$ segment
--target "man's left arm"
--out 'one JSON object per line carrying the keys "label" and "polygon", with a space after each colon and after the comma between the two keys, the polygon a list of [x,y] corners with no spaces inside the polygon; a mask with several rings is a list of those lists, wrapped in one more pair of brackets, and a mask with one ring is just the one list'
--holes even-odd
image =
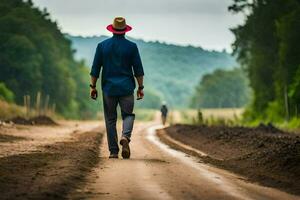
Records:
{"label": "man's left arm", "polygon": [[138,100],[143,99],[144,95],[144,91],[142,90],[144,89],[143,82],[144,77],[142,76],[138,76],[140,77],[136,77],[137,83],[138,83],[137,98]]}
{"label": "man's left arm", "polygon": [[134,75],[136,79],[138,84],[137,97],[138,100],[143,98],[144,96],[144,90],[143,92],[144,87],[143,82],[144,76],[144,72],[142,63],[138,49],[136,45],[135,46],[133,60],[133,67]]}

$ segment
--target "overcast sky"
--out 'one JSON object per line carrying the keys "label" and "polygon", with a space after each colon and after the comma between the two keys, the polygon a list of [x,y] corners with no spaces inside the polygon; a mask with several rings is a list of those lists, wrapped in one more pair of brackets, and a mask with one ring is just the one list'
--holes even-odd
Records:
{"label": "overcast sky", "polygon": [[175,44],[199,46],[208,49],[213,49],[220,50],[225,49],[230,50],[232,42],[234,38],[229,29],[243,22],[242,16],[233,15],[227,11],[227,7],[231,4],[232,0],[32,0],[36,5],[42,8],[47,8],[53,19],[57,21],[63,32],[75,35],[89,36],[94,35],[109,35],[109,32],[105,29],[115,16],[123,16],[127,19],[127,23],[133,26],[133,30],[127,34],[132,37],[139,38],[146,40],[157,40]]}

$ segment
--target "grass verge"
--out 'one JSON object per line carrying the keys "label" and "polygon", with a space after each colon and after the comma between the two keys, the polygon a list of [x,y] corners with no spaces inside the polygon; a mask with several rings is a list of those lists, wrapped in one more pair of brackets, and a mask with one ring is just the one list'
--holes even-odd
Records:
{"label": "grass verge", "polygon": [[25,109],[22,107],[14,104],[8,103],[2,100],[0,100],[0,120],[5,120],[13,118],[18,116],[25,117]]}

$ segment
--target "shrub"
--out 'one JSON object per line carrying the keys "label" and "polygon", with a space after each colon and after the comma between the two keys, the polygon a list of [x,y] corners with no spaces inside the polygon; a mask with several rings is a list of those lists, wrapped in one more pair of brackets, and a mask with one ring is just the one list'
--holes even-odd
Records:
{"label": "shrub", "polygon": [[0,99],[3,100],[4,100],[10,103],[14,102],[14,95],[12,91],[8,89],[4,83],[0,83]]}

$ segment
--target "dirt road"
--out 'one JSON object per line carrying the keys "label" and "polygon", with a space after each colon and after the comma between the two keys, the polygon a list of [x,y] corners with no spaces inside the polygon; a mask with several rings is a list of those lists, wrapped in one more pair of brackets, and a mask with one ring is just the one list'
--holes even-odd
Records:
{"label": "dirt road", "polygon": [[161,127],[152,123],[138,123],[135,128],[131,144],[132,156],[130,160],[115,160],[107,159],[108,155],[106,139],[104,139],[101,148],[101,156],[99,164],[90,174],[87,178],[87,182],[84,188],[79,189],[75,192],[69,195],[70,198],[105,199],[300,199],[300,198],[275,189],[260,186],[252,183],[246,182],[243,178],[228,172],[199,162],[200,161],[181,152],[171,149],[157,138],[155,129]]}
{"label": "dirt road", "polygon": [[61,122],[59,126],[33,126],[13,125],[0,127],[0,188],[1,194],[0,199],[60,199],[64,199],[67,194],[82,185],[86,176],[90,171],[97,164],[99,155],[99,147],[103,133],[100,122]]}
{"label": "dirt road", "polygon": [[5,157],[22,154],[27,154],[35,152],[41,152],[40,147],[53,144],[60,142],[72,140],[72,135],[88,131],[94,129],[101,124],[93,121],[89,122],[73,121],[61,121],[59,126],[29,126],[17,125],[13,126],[1,127],[0,132],[0,139],[5,137],[3,136],[8,136],[12,139],[2,140],[0,143],[0,158]]}

